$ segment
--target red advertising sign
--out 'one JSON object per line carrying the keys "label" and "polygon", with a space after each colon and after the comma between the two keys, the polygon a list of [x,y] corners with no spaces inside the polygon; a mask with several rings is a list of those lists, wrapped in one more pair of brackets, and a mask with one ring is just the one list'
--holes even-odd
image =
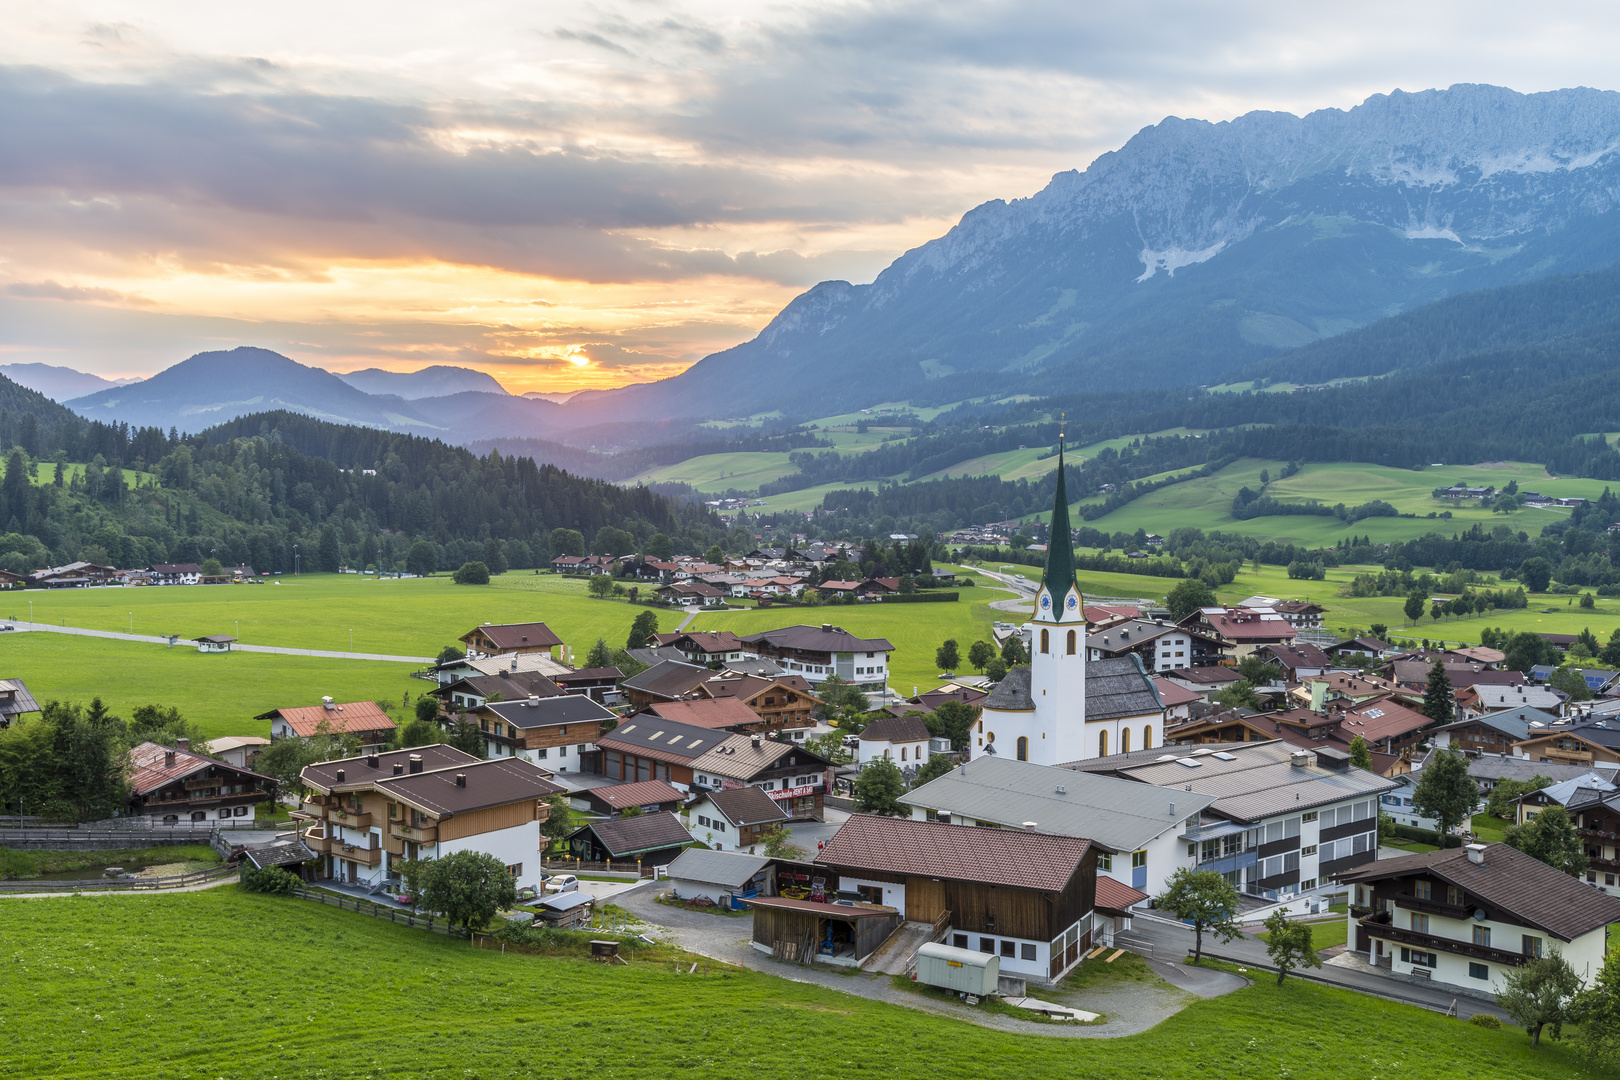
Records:
{"label": "red advertising sign", "polygon": [[815,794],[818,789],[818,785],[812,785],[767,792],[768,796],[774,800],[780,800],[807,796]]}

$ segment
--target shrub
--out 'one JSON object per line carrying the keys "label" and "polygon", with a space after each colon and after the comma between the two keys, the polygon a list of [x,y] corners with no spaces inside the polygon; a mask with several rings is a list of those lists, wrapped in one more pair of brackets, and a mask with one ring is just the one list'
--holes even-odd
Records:
{"label": "shrub", "polygon": [[1493,1030],[1500,1029],[1501,1025],[1501,1021],[1495,1016],[1491,1014],[1480,1013],[1471,1016],[1469,1022],[1480,1027]]}
{"label": "shrub", "polygon": [[456,584],[488,585],[490,580],[490,572],[486,564],[480,561],[471,561],[465,563],[455,571],[453,579]]}
{"label": "shrub", "polygon": [[266,867],[264,868],[250,868],[242,872],[240,880],[241,885],[246,891],[274,895],[290,895],[294,889],[302,885],[301,880],[294,874],[279,867]]}

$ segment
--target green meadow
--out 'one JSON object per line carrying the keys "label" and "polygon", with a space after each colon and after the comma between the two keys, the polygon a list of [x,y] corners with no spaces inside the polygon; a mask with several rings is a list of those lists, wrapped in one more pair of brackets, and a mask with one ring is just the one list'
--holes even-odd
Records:
{"label": "green meadow", "polygon": [[733,489],[751,492],[761,484],[797,472],[797,467],[791,464],[787,453],[737,451],[727,453],[704,455],[675,464],[649,469],[625,481],[625,485],[683,482],[702,492],[718,493]]}
{"label": "green meadow", "polygon": [[755,971],[712,969],[708,976],[677,974],[668,960],[607,967],[572,956],[536,956],[471,949],[466,943],[298,900],[248,895],[228,886],[188,895],[4,899],[0,938],[11,961],[0,976],[0,1026],[7,1032],[0,1076],[142,1080],[471,1080],[674,1077],[753,1080],[801,1058],[817,1074],[944,1080],[1075,1075],[1101,1080],[1208,1080],[1213,1077],[1288,1077],[1294,1080],[1368,1080],[1397,1077],[1491,1080],[1507,1076],[1559,1080],[1615,1075],[1586,1061],[1572,1042],[1547,1039],[1535,1051],[1519,1029],[1487,1030],[1419,1009],[1297,980],[1278,988],[1269,977],[1220,998],[1198,1001],[1143,1034],[1114,1039],[1073,1039],[1007,1032]]}

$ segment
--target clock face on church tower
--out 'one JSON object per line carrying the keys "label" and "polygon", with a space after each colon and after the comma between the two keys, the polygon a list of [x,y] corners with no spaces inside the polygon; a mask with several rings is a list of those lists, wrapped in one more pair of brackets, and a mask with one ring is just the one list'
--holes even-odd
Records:
{"label": "clock face on church tower", "polygon": [[1071,613],[1075,611],[1078,607],[1078,598],[1072,594],[1068,596],[1066,606]]}
{"label": "clock face on church tower", "polygon": [[1051,607],[1051,598],[1049,594],[1045,594],[1043,593],[1040,599],[1040,606],[1043,611],[1049,611]]}

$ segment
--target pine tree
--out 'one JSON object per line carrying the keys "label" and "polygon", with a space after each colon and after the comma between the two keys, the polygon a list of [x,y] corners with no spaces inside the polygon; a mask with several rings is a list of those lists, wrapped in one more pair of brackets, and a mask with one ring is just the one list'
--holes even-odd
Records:
{"label": "pine tree", "polygon": [[1350,745],[1351,762],[1355,767],[1370,771],[1373,765],[1369,750],[1365,740],[1361,735],[1357,734],[1353,738]]}
{"label": "pine tree", "polygon": [[1428,675],[1422,712],[1436,723],[1446,723],[1454,718],[1454,699],[1451,681],[1442,662],[1437,659],[1432,666]]}

